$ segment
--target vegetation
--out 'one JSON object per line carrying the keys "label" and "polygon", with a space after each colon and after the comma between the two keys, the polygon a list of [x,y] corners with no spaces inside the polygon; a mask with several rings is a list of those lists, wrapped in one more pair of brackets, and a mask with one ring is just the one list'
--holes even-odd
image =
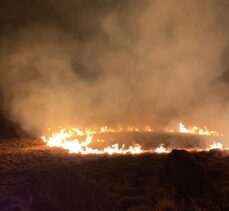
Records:
{"label": "vegetation", "polygon": [[[57,167],[62,174],[55,173],[56,177],[49,174],[46,184],[53,183],[52,185],[43,185],[40,191],[44,193],[49,191],[48,188],[54,188],[58,187],[64,189],[66,184],[75,186],[74,193],[70,190],[65,192],[64,198],[71,201],[77,199],[77,184],[82,184],[73,182],[75,179],[82,180],[88,192],[90,188],[87,183],[96,188],[94,192],[102,193],[94,195],[100,195],[99,202],[103,208],[103,200],[100,198],[104,196],[104,201],[108,199],[112,201],[113,210],[146,211],[150,210],[163,211],[181,210],[208,211],[228,210],[229,196],[229,156],[225,153],[217,151],[192,153],[192,157],[203,166],[206,171],[209,185],[205,193],[199,196],[192,195],[177,192],[176,188],[168,179],[165,175],[165,162],[167,158],[167,154],[151,154],[116,156],[100,155],[102,156],[82,156],[74,154],[70,154],[63,150],[52,148],[46,148],[37,141],[27,139],[21,140],[17,139],[0,145],[0,165],[1,171],[0,175],[1,183],[0,189],[1,193],[0,198],[0,209],[3,210],[4,206],[8,207],[16,206],[14,202],[27,211],[32,203],[30,199],[35,197],[30,191],[31,183],[29,187],[25,186],[29,182],[28,178],[31,173],[36,174],[37,171],[51,171]],[[57,204],[61,202],[61,195],[56,196],[52,196],[52,201],[58,200]],[[38,177],[39,182],[46,181],[45,177]],[[55,194],[63,194],[64,191],[51,191]],[[65,178],[65,169],[69,169],[68,177]],[[82,189],[84,185],[80,185],[79,193],[81,198]],[[85,200],[89,200],[90,194],[85,194]],[[28,203],[27,208],[24,203]],[[68,180],[67,184],[64,180]]]}

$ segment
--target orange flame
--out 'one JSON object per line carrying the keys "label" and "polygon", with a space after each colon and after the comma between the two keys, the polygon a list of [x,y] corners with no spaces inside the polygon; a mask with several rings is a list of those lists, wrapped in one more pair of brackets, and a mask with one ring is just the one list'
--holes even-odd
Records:
{"label": "orange flame", "polygon": [[192,126],[194,127],[188,129],[188,128],[185,127],[183,123],[180,122],[179,127],[179,132],[181,133],[196,134],[200,135],[213,136],[220,136],[220,134],[218,132],[209,130],[207,129],[209,128],[205,127],[203,129],[196,126]]}
{"label": "orange flame", "polygon": [[[108,147],[101,149],[97,149],[90,146],[93,141],[93,135],[96,134],[101,133],[126,132],[150,132],[154,130],[149,126],[147,126],[142,129],[131,126],[126,127],[128,128],[123,128],[119,126],[118,129],[115,129],[104,126],[98,130],[90,129],[81,130],[76,128],[71,128],[69,131],[64,128],[59,131],[61,132],[52,133],[50,137],[42,136],[42,140],[46,143],[47,146],[52,147],[59,147],[65,149],[69,151],[69,153],[90,154],[136,154],[149,152],[162,153],[168,153],[172,150],[164,147],[163,143],[155,149],[147,150],[143,150],[141,146],[137,144],[128,147],[124,145],[119,146],[119,144],[114,144]],[[202,129],[195,126],[189,129],[188,129],[180,122],[178,131],[174,130],[170,130],[170,132],[175,132],[193,134],[212,136],[219,136],[219,133],[215,131],[209,131],[206,127]],[[217,148],[223,150],[223,145],[220,143],[213,143],[207,150],[213,149]],[[100,140],[96,141],[100,143]]]}
{"label": "orange flame", "polygon": [[215,142],[209,146],[211,147],[207,149],[209,150],[216,149],[223,150],[224,148],[222,143],[215,143]]}
{"label": "orange flame", "polygon": [[171,149],[166,149],[163,144],[162,144],[153,151],[156,153],[170,153]]}
{"label": "orange flame", "polygon": [[[90,154],[105,154],[103,153],[110,154],[137,154],[145,152],[142,150],[140,145],[129,146],[127,149],[123,144],[120,148],[118,144],[115,144],[109,147],[107,147],[101,150],[91,148],[89,146],[92,142],[94,131],[88,130],[85,132],[75,128],[73,128],[68,131],[66,129],[62,129],[59,133],[53,133],[48,139],[44,136],[41,137],[44,142],[45,142],[47,146],[52,147],[60,147],[67,150],[71,153]],[[78,136],[85,136],[86,138],[82,141],[81,141],[76,137],[80,137]],[[105,130],[101,130],[101,132],[107,132],[107,131],[106,127]],[[112,133],[113,131],[108,130]]]}

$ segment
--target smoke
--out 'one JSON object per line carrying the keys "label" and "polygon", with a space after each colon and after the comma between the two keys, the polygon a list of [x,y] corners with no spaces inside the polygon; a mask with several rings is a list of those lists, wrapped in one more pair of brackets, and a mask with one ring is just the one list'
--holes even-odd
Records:
{"label": "smoke", "polygon": [[14,121],[19,123],[25,130],[31,133],[40,133],[49,127],[54,127],[58,125],[82,127],[91,127],[101,125],[115,125],[119,124],[144,125],[149,124],[156,128],[175,124],[180,121],[201,126],[205,125],[226,133],[229,116],[229,96],[228,92],[229,80],[229,5],[227,0],[173,0],[153,1],[101,0],[31,1],[27,0],[10,2],[5,0],[0,3],[0,67],[1,75],[0,82],[2,103],[1,107],[4,114]]}

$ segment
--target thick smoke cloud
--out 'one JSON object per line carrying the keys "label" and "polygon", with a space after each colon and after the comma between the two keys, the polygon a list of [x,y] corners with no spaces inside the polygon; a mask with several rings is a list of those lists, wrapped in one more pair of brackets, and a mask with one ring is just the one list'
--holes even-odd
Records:
{"label": "thick smoke cloud", "polygon": [[114,125],[121,124],[144,125],[148,124],[158,128],[176,124],[181,121],[202,126],[207,125],[228,134],[229,104],[228,84],[229,80],[229,5],[227,0],[177,0],[149,1],[105,0],[25,1],[4,1],[0,2],[0,57],[2,112],[14,121],[20,123],[25,130],[32,133],[40,133],[48,127],[54,127],[58,125],[91,127],[101,125]]}

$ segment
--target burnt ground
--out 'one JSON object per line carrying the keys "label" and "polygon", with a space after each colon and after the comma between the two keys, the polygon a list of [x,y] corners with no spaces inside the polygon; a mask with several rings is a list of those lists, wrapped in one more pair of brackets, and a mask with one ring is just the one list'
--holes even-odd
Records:
{"label": "burnt ground", "polygon": [[[2,140],[0,146],[0,210],[6,211],[33,210],[67,210],[144,210],[228,210],[229,196],[229,157],[227,153],[219,151],[191,153],[191,161],[186,155],[179,160],[175,160],[175,164],[169,164],[172,169],[168,170],[165,164],[168,160],[168,155],[162,154],[148,154],[136,155],[114,156],[103,155],[99,156],[82,156],[74,154],[70,154],[64,150],[53,148],[48,148],[40,141],[26,138],[22,139]],[[195,167],[196,163],[201,166],[206,174],[203,178],[207,183],[206,187],[203,185],[203,192],[199,192],[191,193],[188,188],[181,191],[177,187],[176,179],[178,178],[178,183],[182,184],[192,182],[191,188],[198,184],[197,180],[202,183],[198,176],[192,172],[199,171]],[[179,176],[170,181],[170,173],[176,168]],[[183,165],[179,165],[180,161],[186,160]],[[182,181],[182,180],[188,177],[188,180]],[[195,162],[191,162],[194,158]]]}

